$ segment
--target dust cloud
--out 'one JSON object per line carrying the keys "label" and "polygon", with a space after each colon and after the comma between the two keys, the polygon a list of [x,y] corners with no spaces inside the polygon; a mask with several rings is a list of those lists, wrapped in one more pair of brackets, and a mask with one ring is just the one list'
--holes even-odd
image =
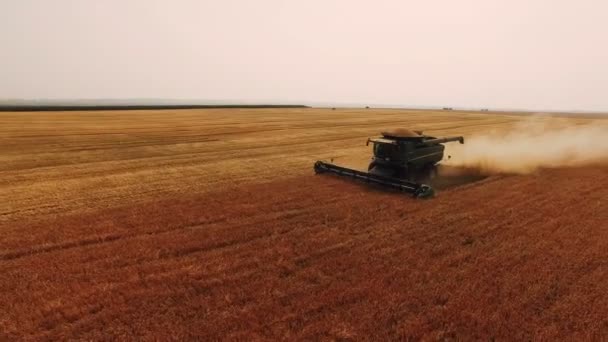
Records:
{"label": "dust cloud", "polygon": [[541,168],[568,167],[601,164],[608,164],[608,120],[598,120],[579,125],[573,125],[562,120],[543,120],[543,118],[532,118],[507,130],[493,132],[483,135],[477,135],[465,138],[465,144],[446,144],[446,154],[452,157],[445,164],[470,169],[489,174],[498,173],[529,173]]}

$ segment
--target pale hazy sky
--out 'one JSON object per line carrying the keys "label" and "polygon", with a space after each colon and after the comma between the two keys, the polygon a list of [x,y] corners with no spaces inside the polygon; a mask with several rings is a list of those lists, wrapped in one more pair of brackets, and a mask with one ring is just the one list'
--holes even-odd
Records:
{"label": "pale hazy sky", "polygon": [[0,98],[145,98],[190,99],[261,102],[296,102],[361,103],[418,106],[462,106],[500,108],[608,110],[608,1],[602,0],[304,0],[156,0],[0,0]]}

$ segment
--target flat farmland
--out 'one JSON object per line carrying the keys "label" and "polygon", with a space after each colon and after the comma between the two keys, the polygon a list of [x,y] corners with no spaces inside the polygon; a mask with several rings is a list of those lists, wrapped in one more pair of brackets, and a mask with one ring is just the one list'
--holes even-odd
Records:
{"label": "flat farmland", "polygon": [[[364,169],[371,153],[364,141],[386,128],[404,127],[439,136],[452,135],[476,136],[519,128],[527,116],[453,111],[423,111],[384,109],[245,109],[0,113],[0,339],[206,339],[307,340],[466,339],[601,339],[608,336],[608,167],[604,163],[540,169],[526,174],[494,173],[440,190],[436,198],[422,201],[329,176],[313,176],[312,165],[316,159],[333,159],[337,163]],[[537,119],[575,127],[599,120],[573,116]]]}

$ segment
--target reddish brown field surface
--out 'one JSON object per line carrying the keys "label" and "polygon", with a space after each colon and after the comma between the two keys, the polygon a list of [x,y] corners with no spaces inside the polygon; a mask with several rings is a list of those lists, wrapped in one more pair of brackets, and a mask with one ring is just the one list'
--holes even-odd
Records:
{"label": "reddish brown field surface", "polygon": [[[178,179],[169,181],[162,173],[187,175],[190,181],[208,177],[216,167],[203,158],[212,151],[190,151],[195,162],[168,167],[169,150],[134,147],[139,154],[98,152],[110,162],[96,163],[89,151],[73,152],[80,162],[67,169],[67,156],[31,150],[57,147],[66,151],[77,142],[57,137],[54,146],[21,146],[22,155],[4,153],[3,187],[15,196],[1,199],[4,217],[0,224],[0,339],[202,339],[332,340],[443,339],[599,339],[608,338],[608,167],[602,166],[543,170],[527,175],[495,176],[442,190],[433,200],[415,200],[402,194],[382,191],[333,177],[312,175],[308,154],[324,150],[301,130],[294,148],[295,161],[271,159],[268,169],[285,169],[284,175],[273,176],[263,171],[272,154],[261,146],[248,152],[254,166],[237,172],[238,183],[225,181],[222,174],[188,187]],[[3,140],[19,145],[15,131],[4,133]],[[141,172],[138,186],[121,182],[135,179],[131,172]],[[357,145],[360,140],[348,137],[344,149]],[[243,175],[260,169],[254,180]],[[206,146],[190,141],[197,150]],[[158,190],[171,182],[171,190]],[[106,172],[93,176],[94,168]],[[98,189],[82,193],[97,183]],[[48,192],[47,182],[56,182]]]}

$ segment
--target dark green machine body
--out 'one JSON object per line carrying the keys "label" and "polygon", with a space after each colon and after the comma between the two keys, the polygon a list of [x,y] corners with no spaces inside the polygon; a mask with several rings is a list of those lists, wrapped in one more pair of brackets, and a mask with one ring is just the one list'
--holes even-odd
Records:
{"label": "dark green machine body", "polygon": [[431,136],[420,135],[418,136],[394,136],[384,133],[382,138],[368,139],[368,144],[373,144],[373,156],[368,168],[370,173],[389,177],[393,177],[415,181],[426,180],[434,174],[436,165],[443,159],[445,147],[443,143],[454,141],[458,141],[464,144],[464,137],[451,137],[439,139]]}
{"label": "dark green machine body", "polygon": [[373,155],[367,172],[351,169],[318,160],[314,166],[315,173],[323,173],[327,172],[349,177],[371,183],[377,184],[413,194],[416,197],[431,197],[434,193],[433,189],[424,183],[428,182],[435,174],[436,166],[444,157],[444,147],[443,143],[457,141],[464,144],[464,139],[461,135],[457,137],[439,138],[423,135],[422,132],[402,131],[397,133],[385,132],[378,138],[368,139],[367,144],[373,144]]}

